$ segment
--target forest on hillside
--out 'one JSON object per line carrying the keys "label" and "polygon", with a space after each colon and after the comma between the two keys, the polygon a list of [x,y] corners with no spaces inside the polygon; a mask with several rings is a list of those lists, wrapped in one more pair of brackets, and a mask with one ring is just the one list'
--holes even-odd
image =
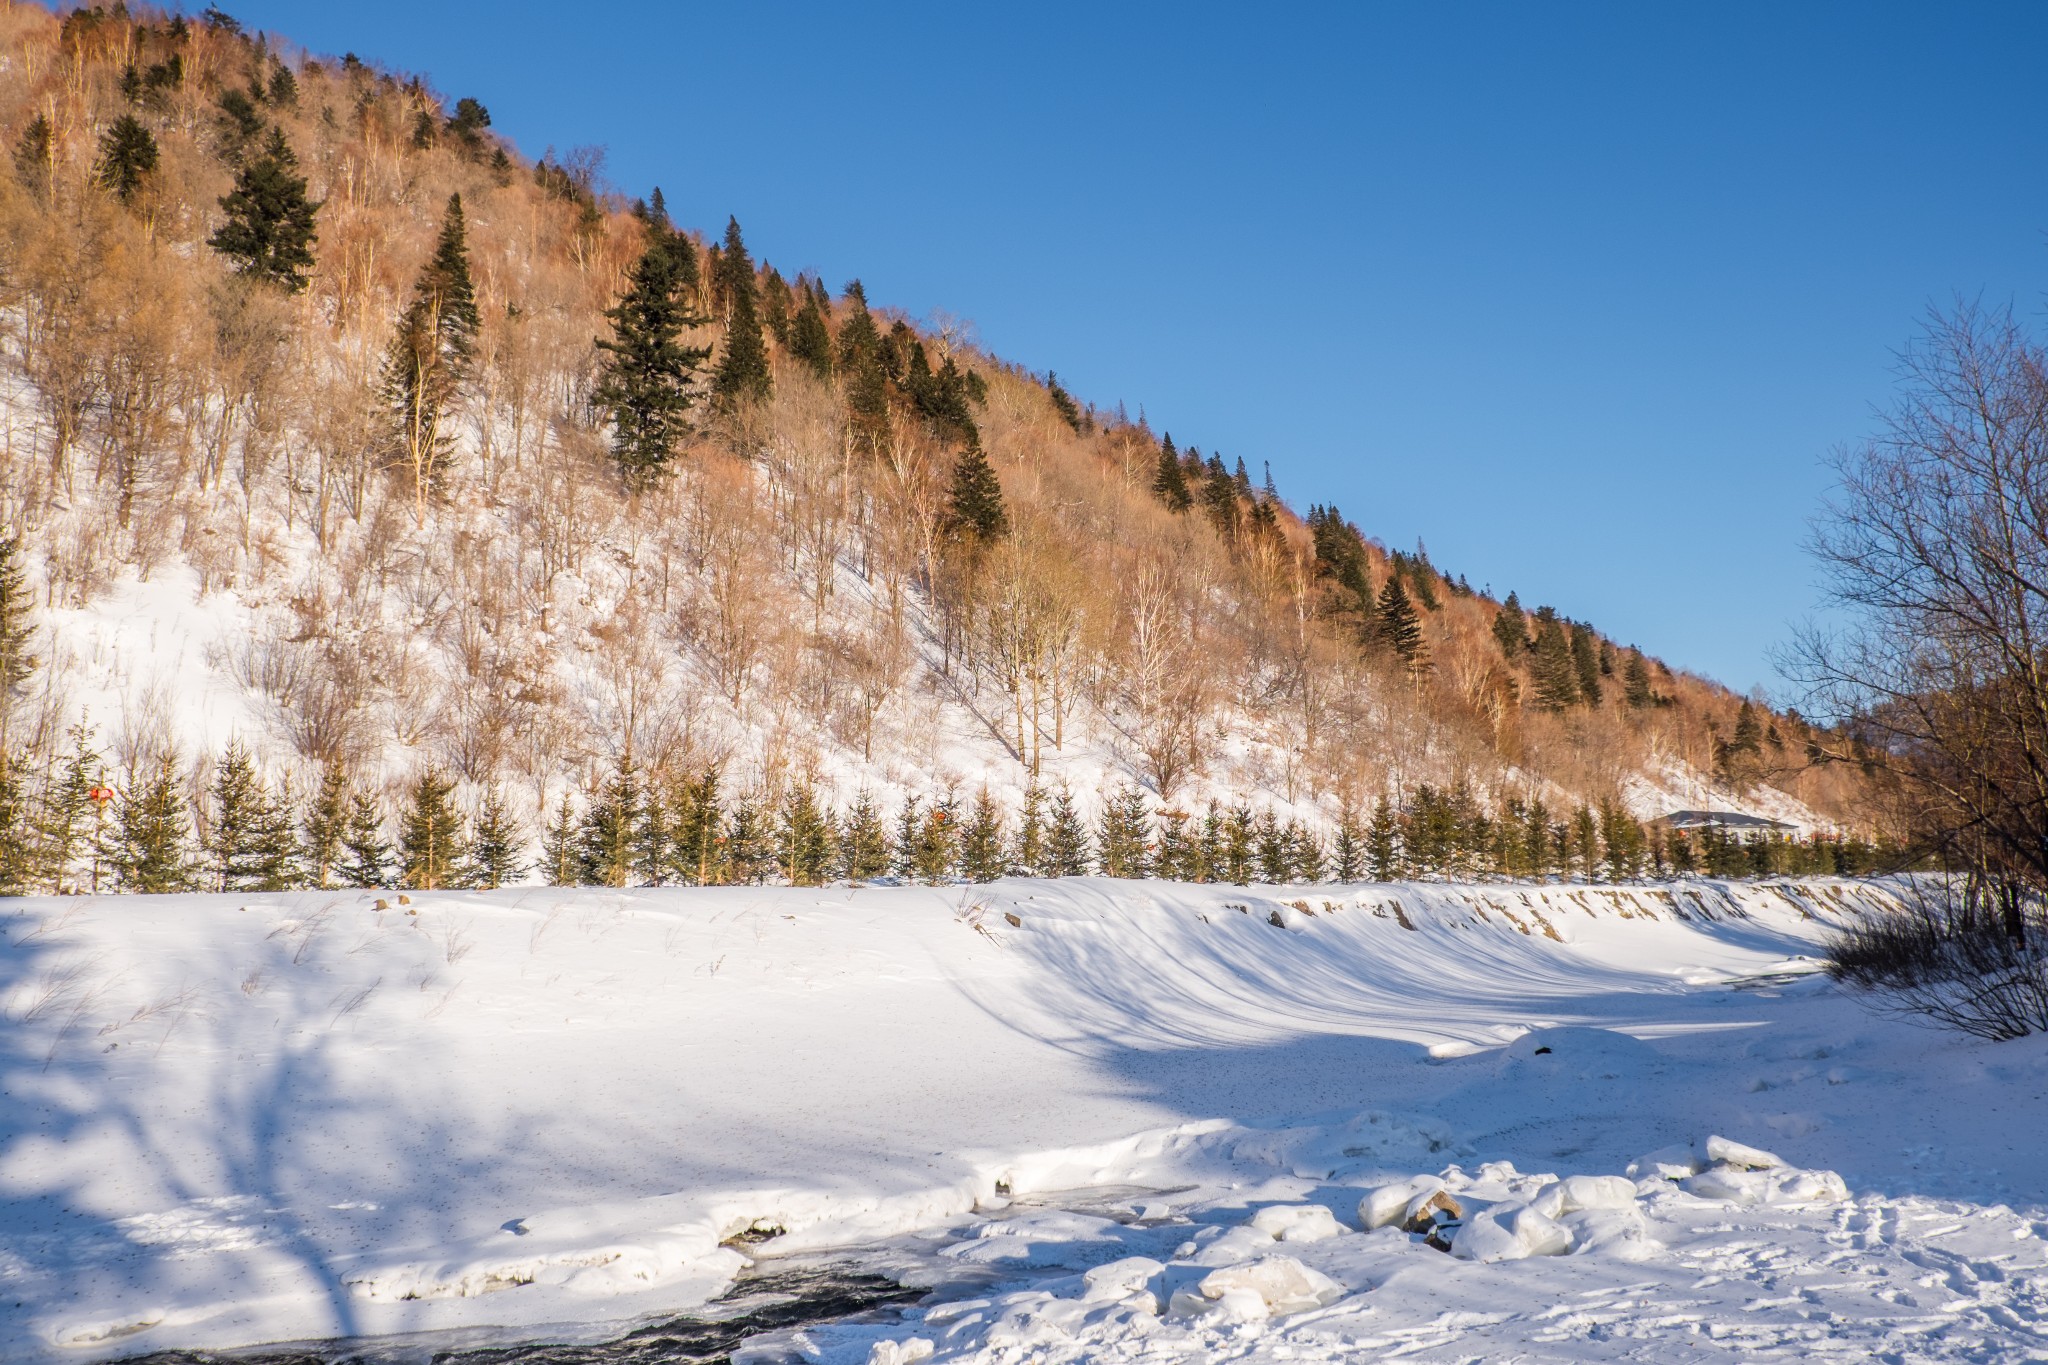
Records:
{"label": "forest on hillside", "polygon": [[[1416,549],[1383,547],[1334,506],[1296,512],[1255,462],[1086,403],[1058,382],[992,356],[958,319],[903,317],[862,290],[754,259],[737,219],[707,237],[671,223],[661,194],[619,195],[590,150],[528,158],[493,133],[487,105],[360,59],[310,56],[212,9],[196,19],[118,5],[68,11],[0,2],[0,505],[1,889],[73,889],[100,875],[132,888],[264,883],[244,866],[288,845],[294,879],[340,879],[355,847],[358,876],[600,881],[919,874],[926,830],[942,830],[946,875],[1065,868],[1029,841],[1086,836],[1088,866],[1202,878],[1272,872],[1611,875],[1643,869],[1859,870],[1901,834],[1853,740],[1666,666],[1556,609],[1490,599]],[[153,678],[74,643],[118,599],[169,583],[223,620],[203,666],[236,696],[229,737],[212,739],[187,675]],[[1733,852],[1670,846],[1641,821],[1684,785],[1787,814],[1826,838]]]}

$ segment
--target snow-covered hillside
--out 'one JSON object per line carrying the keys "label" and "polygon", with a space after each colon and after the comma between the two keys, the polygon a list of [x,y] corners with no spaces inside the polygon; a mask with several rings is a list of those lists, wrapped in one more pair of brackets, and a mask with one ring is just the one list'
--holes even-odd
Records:
{"label": "snow-covered hillside", "polygon": [[[76,1360],[179,1347],[460,1328],[586,1338],[707,1301],[748,1264],[854,1245],[947,1292],[895,1321],[813,1329],[772,1345],[832,1361],[971,1359],[1352,1358],[1366,1348],[1420,1358],[1714,1358],[1747,1352],[1863,1359],[2020,1359],[2043,1345],[2045,1173],[2034,1159],[2048,1059],[2033,1042],[1988,1047],[1872,1018],[1813,973],[1826,922],[1883,892],[1854,884],[1239,888],[1074,879],[977,887],[387,894],[75,899],[9,902],[0,965],[0,1356]],[[1440,1178],[1465,1215],[1464,1257],[1357,1223],[1366,1191],[1419,1176]],[[1553,1187],[1550,1175],[1626,1178]]]}

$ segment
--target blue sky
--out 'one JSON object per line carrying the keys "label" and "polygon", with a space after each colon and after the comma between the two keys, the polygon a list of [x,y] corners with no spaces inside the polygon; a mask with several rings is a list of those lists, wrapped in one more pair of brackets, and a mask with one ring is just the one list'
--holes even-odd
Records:
{"label": "blue sky", "polygon": [[235,2],[232,14],[322,52],[352,51],[481,101],[525,152],[604,145],[610,181],[631,195],[660,184],[678,221],[713,232],[736,213],[759,256],[839,283],[859,275],[877,303],[971,318],[994,353],[1059,375],[1085,400],[1144,412],[1181,441],[1271,467],[1290,502],[1334,501],[1369,534],[1534,605],[1546,601],[1674,664],[1790,699],[1767,653],[1815,603],[1801,539],[1826,487],[1822,457],[1869,432],[1892,383],[1895,355],[1929,307],[1966,295],[2040,314],[2048,271],[2048,7],[2026,4],[1095,6]]}

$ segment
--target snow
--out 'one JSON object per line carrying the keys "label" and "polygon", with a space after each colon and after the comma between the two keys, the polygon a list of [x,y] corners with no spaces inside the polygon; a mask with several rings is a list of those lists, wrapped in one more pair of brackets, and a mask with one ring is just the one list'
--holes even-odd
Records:
{"label": "snow", "polygon": [[2031,1359],[2048,1347],[2048,1165],[2039,1161],[2048,1049],[1965,1040],[1871,1014],[1815,972],[1826,927],[1885,892],[1841,881],[1764,885],[1220,887],[1083,879],[970,887],[422,893],[380,912],[372,894],[48,899],[0,903],[0,1358],[65,1361],[346,1335],[461,1333],[412,1341],[598,1338],[707,1302],[753,1263],[869,1263],[936,1292],[899,1316],[785,1330],[742,1349],[738,1361],[1294,1359]]}

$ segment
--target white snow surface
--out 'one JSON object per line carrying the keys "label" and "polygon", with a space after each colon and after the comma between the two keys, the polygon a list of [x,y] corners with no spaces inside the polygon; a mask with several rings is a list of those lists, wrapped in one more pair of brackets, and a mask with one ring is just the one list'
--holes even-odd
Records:
{"label": "white snow surface", "polygon": [[[493,893],[329,894],[0,901],[0,1359],[67,1361],[344,1336],[447,1340],[598,1339],[707,1302],[755,1262],[863,1255],[939,1292],[899,1315],[785,1331],[743,1348],[737,1361],[1574,1360],[2024,1360],[2048,1358],[2048,1051],[2036,1040],[1988,1045],[1875,1016],[1816,971],[1827,927],[1886,893],[1858,883],[1240,888],[1076,879],[943,888],[520,890]],[[1393,1225],[1361,1231],[1360,1206],[1401,1210]]]}

